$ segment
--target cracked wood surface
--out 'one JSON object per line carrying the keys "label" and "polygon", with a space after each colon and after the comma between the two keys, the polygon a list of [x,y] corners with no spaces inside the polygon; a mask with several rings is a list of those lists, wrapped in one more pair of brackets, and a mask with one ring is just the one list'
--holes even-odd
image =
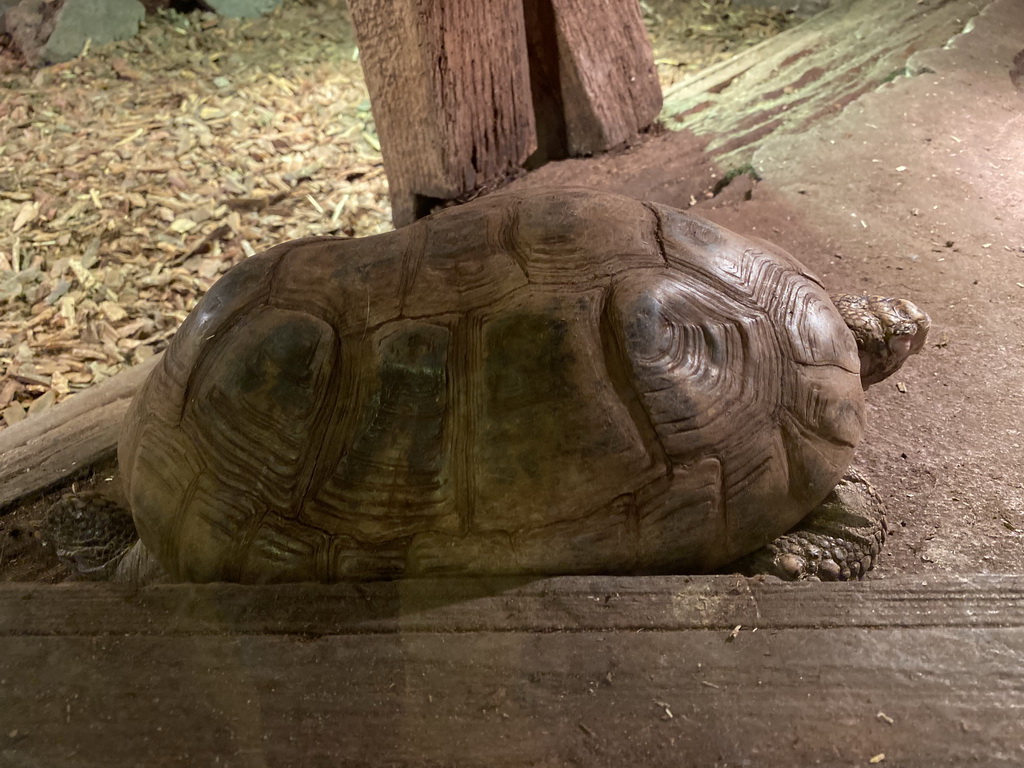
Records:
{"label": "cracked wood surface", "polygon": [[733,577],[563,578],[516,584],[465,580],[323,586],[241,587],[224,585],[151,587],[135,592],[109,585],[9,586],[0,587],[0,765],[184,765],[197,759],[243,765],[677,765],[814,763],[863,764],[882,753],[886,763],[908,766],[1019,765],[1024,756],[1024,687],[1018,674],[1024,659],[1024,578],[973,575],[941,581],[910,578],[842,585],[758,583]]}
{"label": "cracked wood surface", "polygon": [[971,575],[930,580],[919,576],[850,583],[786,583],[731,575],[694,577],[689,576],[418,579],[382,582],[253,586],[226,584],[164,584],[134,590],[109,584],[69,583],[58,587],[29,583],[0,585],[0,636],[206,635],[299,634],[308,636],[403,633],[650,631],[728,630],[737,625],[765,629],[1024,628],[1024,576]]}

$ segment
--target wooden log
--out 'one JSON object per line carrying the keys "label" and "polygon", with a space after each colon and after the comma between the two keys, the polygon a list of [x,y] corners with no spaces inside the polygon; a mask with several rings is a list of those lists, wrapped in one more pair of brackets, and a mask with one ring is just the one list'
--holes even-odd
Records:
{"label": "wooden log", "polygon": [[357,37],[388,179],[395,225],[402,226],[429,212],[433,205],[459,196],[522,165],[535,147],[535,131],[530,94],[528,64],[521,0],[413,0],[396,4],[379,0],[350,0],[350,10]]}
{"label": "wooden log", "polygon": [[1024,575],[971,574],[930,579],[918,576],[829,584],[748,579],[737,575],[699,576],[412,579],[386,582],[321,584],[309,583],[254,586],[230,584],[158,584],[135,590],[108,583],[0,584],[0,637],[19,635],[246,635],[271,633],[312,637],[343,634],[379,634],[497,632],[558,632],[731,630],[737,625],[762,629],[993,628],[1024,627]]}
{"label": "wooden log", "polygon": [[93,466],[114,456],[121,423],[132,397],[162,356],[158,354],[144,363],[128,369],[74,396],[45,412],[14,425],[0,432],[0,511],[15,503],[83,473]]}
{"label": "wooden log", "polygon": [[0,585],[0,764],[86,768],[113,765],[221,764],[290,766],[561,765],[613,766],[879,764],[914,766],[1021,765],[1024,760],[1024,692],[1019,673],[1024,651],[1021,577],[973,575],[952,580],[909,578],[849,585],[781,585],[724,578],[550,579],[496,593],[454,583],[431,601],[428,588],[378,604],[377,585],[360,595],[351,588],[191,586],[148,588],[136,594],[107,585],[60,586]]}

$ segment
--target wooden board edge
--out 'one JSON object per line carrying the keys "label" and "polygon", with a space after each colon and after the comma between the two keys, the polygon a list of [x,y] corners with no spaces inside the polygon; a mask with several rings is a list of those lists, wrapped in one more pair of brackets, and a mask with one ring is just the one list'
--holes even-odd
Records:
{"label": "wooden board edge", "polygon": [[359,634],[500,632],[598,632],[733,631],[736,627],[766,629],[918,628],[933,627],[994,628],[1024,627],[1024,575],[967,574],[923,579],[918,576],[846,584],[788,583],[731,576],[589,577],[555,577],[530,581],[487,579],[433,579],[336,585],[300,584],[265,586],[175,584],[133,590],[109,584],[75,583],[60,585],[0,584],[0,635],[235,635],[268,634],[316,636]]}
{"label": "wooden board edge", "polygon": [[[114,455],[121,420],[130,402],[149,374],[162,358],[161,353],[141,364],[124,370],[108,379],[77,394],[47,411],[0,431],[0,512],[22,501],[81,474]],[[75,440],[67,440],[70,434],[75,434]]]}

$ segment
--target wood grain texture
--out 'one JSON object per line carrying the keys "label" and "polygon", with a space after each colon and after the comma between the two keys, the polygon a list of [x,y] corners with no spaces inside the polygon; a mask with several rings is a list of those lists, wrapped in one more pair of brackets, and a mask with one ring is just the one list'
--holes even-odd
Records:
{"label": "wood grain texture", "polygon": [[661,107],[661,94],[651,48],[637,3],[633,0],[415,0],[407,3],[386,3],[381,0],[351,0],[349,7],[357,35],[389,184],[395,225],[402,226],[427,213],[433,205],[499,185],[505,178],[517,174],[540,144],[534,165],[552,159],[598,153],[628,141],[653,123]]}
{"label": "wood grain texture", "polygon": [[535,128],[531,103],[527,52],[521,0],[456,0],[386,3],[379,0],[352,0],[349,5],[358,40],[389,184],[395,226],[407,224],[428,211],[419,209],[418,198],[432,198],[435,202],[454,199],[521,166],[535,147]]}
{"label": "wood grain texture", "polygon": [[973,574],[938,578],[900,577],[884,580],[829,584],[749,579],[737,575],[689,576],[414,579],[384,582],[247,586],[226,584],[160,584],[136,590],[107,583],[0,584],[0,637],[160,635],[174,636],[275,634],[314,637],[333,635],[435,633],[665,632],[733,629],[736,625],[763,630],[812,629],[1024,628],[1024,576]]}
{"label": "wood grain texture", "polygon": [[946,0],[934,3],[895,3],[884,0],[838,0],[820,14],[726,60],[689,75],[666,90],[661,118],[672,130],[691,131],[706,142],[704,150],[721,168],[739,168],[753,160],[755,151],[780,137],[804,133],[865,93],[872,92],[897,75],[917,75],[911,53],[942,47],[987,4],[986,0]]}
{"label": "wood grain texture", "polygon": [[1024,580],[975,574],[951,580],[901,579],[852,585],[764,584],[732,578],[554,579],[505,588],[474,582],[410,582],[403,585],[258,587],[168,586],[133,592],[107,585],[0,587],[0,764],[7,766],[207,765],[345,766],[768,765],[865,765],[877,754],[900,766],[1020,765],[1024,757],[1024,689],[1018,672],[1024,662]]}
{"label": "wood grain texture", "polygon": [[8,428],[0,433],[0,510],[84,472],[92,466],[113,456],[122,420],[131,399],[162,356],[158,355],[140,365],[126,370],[41,414]]}
{"label": "wood grain texture", "polygon": [[550,2],[556,24],[561,98],[569,156],[580,156],[598,153],[635,138],[639,132],[653,123],[662,107],[662,96],[652,51],[638,3],[633,0],[544,0]]}

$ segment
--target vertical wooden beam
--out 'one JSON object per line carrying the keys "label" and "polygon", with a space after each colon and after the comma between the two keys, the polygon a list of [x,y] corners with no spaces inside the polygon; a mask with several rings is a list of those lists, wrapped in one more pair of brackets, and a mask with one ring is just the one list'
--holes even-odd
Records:
{"label": "vertical wooden beam", "polygon": [[628,141],[653,123],[661,109],[661,93],[650,45],[637,0],[348,0],[359,43],[389,184],[395,225],[408,224],[437,205],[499,182],[524,167],[535,167],[549,160],[599,153]]}
{"label": "vertical wooden beam", "polygon": [[520,168],[536,146],[522,0],[350,0],[350,10],[359,43],[390,189],[395,225],[401,226],[428,212],[431,205],[458,197]]}
{"label": "vertical wooden beam", "polygon": [[631,139],[653,123],[661,109],[662,96],[651,47],[638,2],[634,0],[526,0],[535,3],[550,3],[557,36],[560,89],[569,156],[587,155],[605,151]]}

